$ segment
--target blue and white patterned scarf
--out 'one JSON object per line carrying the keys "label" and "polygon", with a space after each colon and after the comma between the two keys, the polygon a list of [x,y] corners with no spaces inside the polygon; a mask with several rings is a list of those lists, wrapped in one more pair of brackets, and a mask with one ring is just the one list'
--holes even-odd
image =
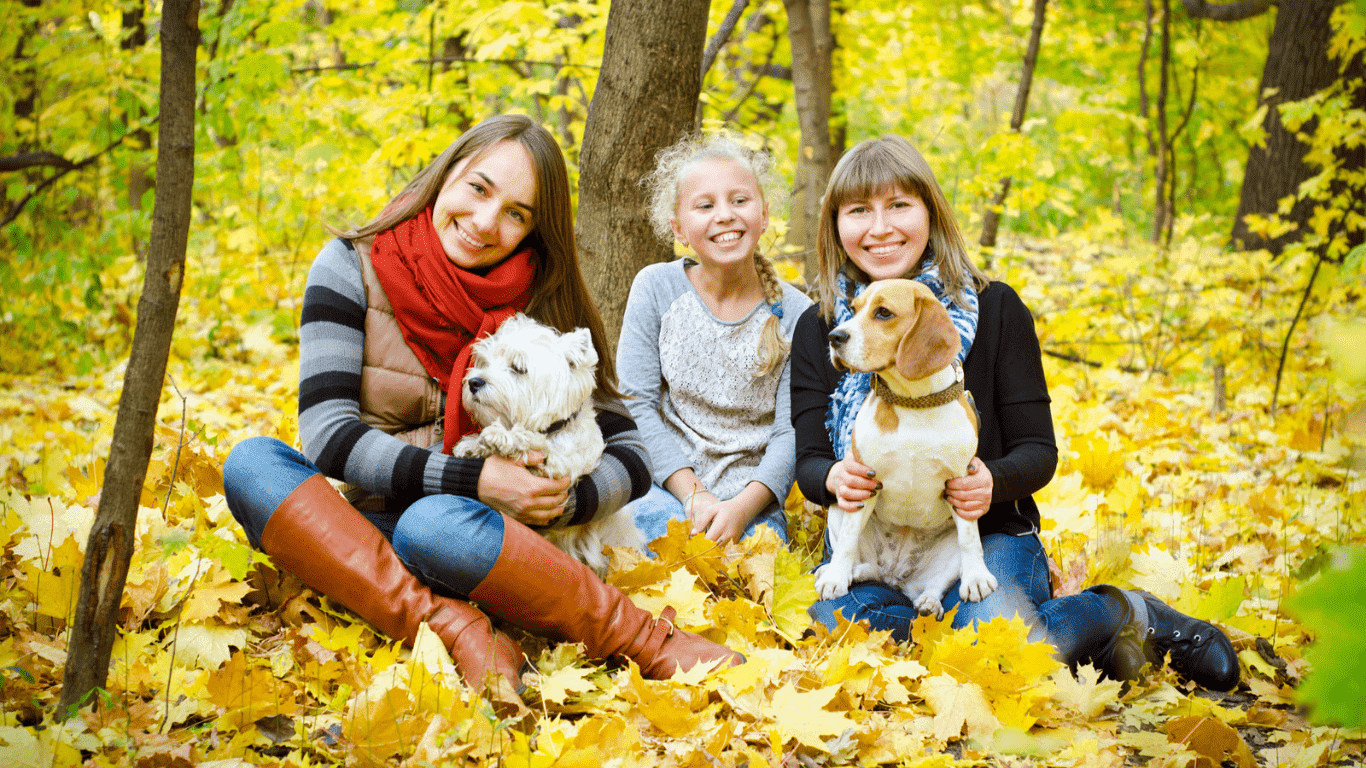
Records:
{"label": "blue and white patterned scarf", "polygon": [[[856,415],[871,388],[872,374],[848,372],[843,375],[836,389],[831,395],[825,424],[837,459],[842,459],[848,452]],[[979,307],[977,292],[969,285],[963,291],[966,308],[951,301],[941,280],[933,257],[926,259],[927,266],[913,279],[927,285],[946,308],[960,336],[961,348],[957,359],[960,364],[965,360],[973,342],[977,328]],[[843,323],[854,315],[848,296],[851,280],[842,269],[839,275],[835,303],[835,324]],[[860,295],[866,288],[866,284],[854,283],[854,296]]]}

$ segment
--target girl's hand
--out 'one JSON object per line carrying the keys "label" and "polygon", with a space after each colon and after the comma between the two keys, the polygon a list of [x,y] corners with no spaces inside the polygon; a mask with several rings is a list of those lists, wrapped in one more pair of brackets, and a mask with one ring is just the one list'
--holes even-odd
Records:
{"label": "girl's hand", "polygon": [[974,456],[968,466],[966,475],[947,481],[945,496],[954,509],[955,513],[965,520],[977,520],[989,510],[992,498],[993,479],[990,471],[980,459]]}
{"label": "girl's hand", "polygon": [[862,508],[865,502],[881,488],[881,483],[877,480],[873,469],[847,456],[843,460],[837,461],[831,468],[827,476],[826,489],[835,496],[839,507],[847,512],[855,512]]}
{"label": "girl's hand", "polygon": [[[726,501],[717,502],[700,511],[695,505],[694,513],[691,517],[693,523],[692,534],[703,533],[708,539],[723,544],[736,540],[741,536],[753,517],[737,497]],[[710,493],[703,492],[708,497],[713,498]]]}
{"label": "girl's hand", "polygon": [[487,457],[477,485],[478,499],[488,506],[529,526],[544,526],[563,514],[572,480],[568,478],[550,479],[534,475],[526,467],[538,465],[544,456],[531,456],[525,465],[499,457]]}

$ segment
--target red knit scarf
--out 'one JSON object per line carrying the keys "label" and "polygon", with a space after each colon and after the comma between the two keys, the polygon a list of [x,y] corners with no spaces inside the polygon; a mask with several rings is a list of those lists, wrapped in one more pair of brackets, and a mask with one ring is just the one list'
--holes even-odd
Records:
{"label": "red knit scarf", "polygon": [[483,275],[460,268],[447,257],[432,223],[432,210],[430,206],[421,213],[375,236],[371,250],[371,262],[390,302],[404,338],[427,371],[447,394],[443,449],[448,454],[460,437],[478,430],[461,405],[460,387],[470,362],[471,345],[476,340],[492,333],[504,320],[525,309],[530,299],[535,266],[529,249],[512,255]]}

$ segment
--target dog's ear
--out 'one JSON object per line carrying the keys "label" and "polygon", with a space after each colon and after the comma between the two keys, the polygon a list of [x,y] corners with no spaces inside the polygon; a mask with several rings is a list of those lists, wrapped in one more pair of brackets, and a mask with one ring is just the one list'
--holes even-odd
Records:
{"label": "dog's ear", "polygon": [[896,367],[899,373],[910,381],[922,379],[950,365],[956,357],[961,346],[960,337],[947,311],[939,301],[932,296],[916,295],[917,318],[915,323],[899,342],[896,358]]}
{"label": "dog's ear", "polygon": [[566,344],[567,358],[571,366],[578,367],[595,367],[599,361],[597,353],[593,345],[591,334],[587,328],[579,328],[569,333],[564,335],[562,341]]}

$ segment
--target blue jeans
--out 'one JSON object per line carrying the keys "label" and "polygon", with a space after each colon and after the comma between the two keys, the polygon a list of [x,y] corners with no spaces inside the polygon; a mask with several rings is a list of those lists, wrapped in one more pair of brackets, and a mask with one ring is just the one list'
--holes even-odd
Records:
{"label": "blue jeans", "polygon": [[[645,495],[628,506],[637,527],[644,535],[647,544],[667,534],[667,525],[670,520],[688,521],[685,507],[674,495],[655,483]],[[772,529],[785,546],[788,542],[786,516],[781,506],[775,503],[762,511],[748,524],[741,538],[746,538],[754,533],[760,525],[765,525]]]}
{"label": "blue jeans", "polygon": [[[1069,664],[1092,660],[1108,652],[1129,614],[1122,600],[1093,590],[1053,599],[1046,554],[1036,533],[1016,536],[997,532],[982,538],[986,565],[999,582],[996,590],[981,602],[960,602],[958,582],[953,583],[943,601],[945,610],[960,606],[952,624],[956,629],[1000,616],[1020,616],[1030,628],[1030,641],[1046,640],[1056,648],[1058,657]],[[844,597],[818,601],[808,609],[811,616],[833,630],[837,626],[835,611],[852,621],[866,621],[873,630],[889,630],[897,641],[909,641],[911,624],[919,615],[910,598],[894,587],[880,582],[857,582]]]}
{"label": "blue jeans", "polygon": [[[395,551],[410,571],[439,593],[463,598],[483,581],[500,555],[503,541],[504,523],[502,515],[475,499],[452,495],[433,495],[420,498],[403,510],[361,513],[392,543]],[[283,501],[306,480],[319,472],[315,465],[297,451],[274,438],[256,437],[247,440],[233,448],[224,466],[225,495],[229,507],[255,548],[260,549],[265,525]]]}

